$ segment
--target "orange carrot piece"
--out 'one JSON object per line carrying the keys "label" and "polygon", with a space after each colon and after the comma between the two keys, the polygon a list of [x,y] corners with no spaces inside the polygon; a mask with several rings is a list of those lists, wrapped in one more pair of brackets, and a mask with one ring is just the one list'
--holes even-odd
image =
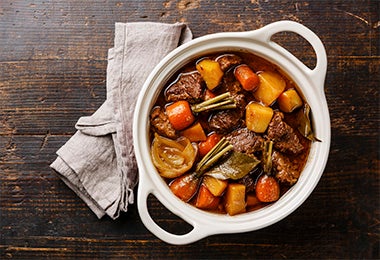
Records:
{"label": "orange carrot piece", "polygon": [[274,177],[266,175],[262,175],[258,180],[256,184],[256,195],[258,199],[262,202],[272,202],[278,200],[280,196],[280,187],[278,182]]}
{"label": "orange carrot piece", "polygon": [[204,209],[213,209],[217,208],[219,204],[220,198],[215,196],[209,191],[205,185],[201,185],[198,193],[195,205],[196,207]]}
{"label": "orange carrot piece", "polygon": [[212,98],[216,97],[216,96],[211,90],[207,89],[206,90],[204,96],[204,100],[208,100]]}
{"label": "orange carrot piece", "polygon": [[195,194],[198,188],[199,183],[200,179],[193,173],[189,173],[191,174],[186,174],[179,177],[173,180],[169,185],[170,190],[179,198],[184,201],[186,202],[190,200]]}
{"label": "orange carrot piece", "polygon": [[249,66],[245,64],[244,64],[237,66],[234,71],[234,74],[236,78],[240,83],[245,90],[250,91],[254,91],[258,86],[260,82],[260,80],[257,74],[251,70]]}
{"label": "orange carrot piece", "polygon": [[246,200],[247,206],[251,207],[259,205],[262,202],[257,198],[258,197],[252,194],[248,194]]}
{"label": "orange carrot piece", "polygon": [[205,156],[220,140],[221,138],[218,134],[214,133],[210,134],[212,135],[207,136],[207,139],[204,141],[199,143],[198,147],[199,149],[199,153],[201,157]]}
{"label": "orange carrot piece", "polygon": [[206,141],[207,139],[207,137],[203,129],[202,125],[198,122],[196,123],[190,127],[184,130],[183,130],[181,134],[186,137],[192,142]]}
{"label": "orange carrot piece", "polygon": [[172,125],[174,129],[178,130],[182,130],[188,127],[189,126],[194,122],[195,118],[192,112],[190,105],[187,101],[181,100],[182,101],[178,101],[171,104],[166,107],[166,113],[168,117],[169,121]]}

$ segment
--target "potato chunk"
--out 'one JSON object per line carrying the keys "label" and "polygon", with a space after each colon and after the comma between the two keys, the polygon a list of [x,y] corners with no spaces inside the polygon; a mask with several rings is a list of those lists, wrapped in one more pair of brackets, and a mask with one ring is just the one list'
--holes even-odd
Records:
{"label": "potato chunk", "polygon": [[280,110],[284,112],[289,113],[296,109],[297,108],[301,107],[303,103],[300,97],[295,89],[289,89],[285,91],[278,97],[277,101],[279,105]]}
{"label": "potato chunk", "polygon": [[228,214],[232,216],[240,213],[244,213],[246,211],[245,192],[245,185],[237,183],[230,183],[227,188],[227,189],[225,197],[225,208]]}
{"label": "potato chunk", "polygon": [[258,75],[260,79],[260,83],[257,89],[254,93],[254,97],[259,101],[268,106],[269,106],[276,101],[276,100],[279,96],[284,90],[286,86],[286,83],[284,79],[277,73],[270,71],[265,71],[258,74]]}
{"label": "potato chunk", "polygon": [[220,180],[210,176],[205,176],[203,180],[203,182],[205,185],[214,196],[218,196],[222,195],[228,184],[229,183],[225,180]]}
{"label": "potato chunk", "polygon": [[258,103],[251,103],[247,105],[246,110],[246,125],[248,129],[254,132],[259,133],[264,133],[266,130],[272,118],[274,113],[272,108],[264,106]]}
{"label": "potato chunk", "polygon": [[208,89],[211,90],[218,86],[220,83],[224,73],[223,73],[218,62],[208,59],[204,59],[202,60],[196,64],[196,68],[201,75],[205,82]]}

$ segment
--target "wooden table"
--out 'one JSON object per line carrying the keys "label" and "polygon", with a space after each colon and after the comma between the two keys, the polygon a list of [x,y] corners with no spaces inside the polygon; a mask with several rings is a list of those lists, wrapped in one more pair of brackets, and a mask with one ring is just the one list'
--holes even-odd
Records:
{"label": "wooden table", "polygon": [[[376,0],[304,1],[271,1],[259,0],[205,1],[195,0],[165,1],[87,1],[40,1],[2,0],[0,4],[0,251],[0,258],[106,258],[207,258],[221,259],[264,258],[380,258],[379,245],[380,226],[379,145],[380,27],[380,2]],[[195,37],[222,31],[241,31],[257,29],[269,23],[284,19],[301,22],[319,35],[326,47],[329,62],[325,88],[330,111],[332,128],[332,144],[328,163],[320,182],[306,202],[287,218],[262,230],[240,234],[212,236],[187,246],[172,246],[164,243],[151,234],[141,223],[135,204],[115,221],[107,217],[99,220],[88,208],[58,177],[48,166],[56,157],[55,153],[75,131],[74,125],[79,117],[92,114],[105,100],[106,57],[108,48],[112,47],[115,22],[150,21],[172,23],[179,21],[188,23]],[[302,39],[289,35],[278,39],[305,63],[313,62],[313,54]],[[170,214],[157,202],[153,201],[151,205],[158,223],[178,231],[183,229],[182,222]]]}

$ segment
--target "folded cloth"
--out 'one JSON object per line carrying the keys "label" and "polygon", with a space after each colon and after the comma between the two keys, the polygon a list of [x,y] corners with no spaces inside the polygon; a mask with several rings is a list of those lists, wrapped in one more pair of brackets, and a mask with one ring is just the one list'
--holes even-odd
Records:
{"label": "folded cloth", "polygon": [[115,32],[114,47],[108,51],[108,60],[106,86],[107,94],[106,100],[98,110],[91,116],[80,117],[75,127],[78,131],[57,151],[58,158],[50,165],[60,177],[91,209],[100,218],[106,214],[114,219],[118,217],[121,211],[126,212],[129,204],[134,202],[133,190],[138,180],[138,173],[134,155],[132,136],[132,125],[133,113],[138,94],[145,80],[156,64],[167,54],[178,46],[192,39],[192,33],[186,25],[181,23],[168,24],[145,22],[138,23],[116,23]]}

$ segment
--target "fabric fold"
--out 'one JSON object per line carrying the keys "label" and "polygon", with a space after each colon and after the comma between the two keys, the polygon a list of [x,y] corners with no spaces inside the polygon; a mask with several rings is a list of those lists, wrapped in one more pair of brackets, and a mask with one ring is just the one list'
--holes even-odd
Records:
{"label": "fabric fold", "polygon": [[121,211],[126,212],[129,204],[134,202],[133,190],[138,181],[138,172],[134,154],[132,138],[132,125],[134,108],[137,97],[148,75],[164,56],[181,44],[191,40],[192,36],[190,29],[184,24],[180,23],[172,24],[142,22],[140,23],[115,23],[115,30],[114,47],[108,51],[108,60],[106,86],[107,94],[107,99],[93,115],[81,117],[75,126],[78,131],[57,151],[58,158],[50,165],[61,178],[93,211],[100,218],[106,214],[114,219],[118,217]]}
{"label": "fabric fold", "polygon": [[116,132],[116,123],[114,120],[112,113],[113,109],[113,105],[110,99],[107,99],[102,105],[92,116],[84,116],[79,119],[75,126],[75,128],[85,134],[95,136],[100,136],[105,135]]}

